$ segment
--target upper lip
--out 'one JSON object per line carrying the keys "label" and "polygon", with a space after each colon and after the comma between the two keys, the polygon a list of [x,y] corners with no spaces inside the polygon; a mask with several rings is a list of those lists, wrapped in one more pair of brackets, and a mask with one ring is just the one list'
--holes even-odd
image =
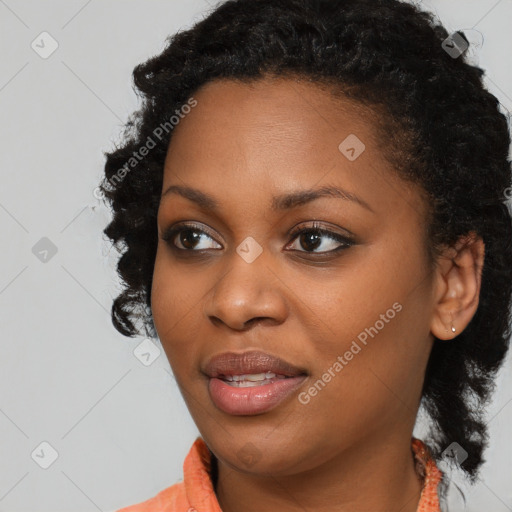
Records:
{"label": "upper lip", "polygon": [[239,375],[256,374],[269,372],[290,377],[306,374],[305,370],[297,367],[275,356],[259,351],[254,350],[242,353],[228,352],[222,353],[212,357],[207,363],[204,369],[204,373],[212,378],[229,375]]}

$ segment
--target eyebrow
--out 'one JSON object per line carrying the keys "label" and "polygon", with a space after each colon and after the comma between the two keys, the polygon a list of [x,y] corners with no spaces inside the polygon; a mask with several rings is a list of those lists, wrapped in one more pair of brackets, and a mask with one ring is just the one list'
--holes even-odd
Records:
{"label": "eyebrow", "polygon": [[[317,199],[325,197],[333,197],[354,202],[374,213],[375,213],[368,203],[352,193],[338,187],[332,186],[324,186],[316,189],[302,190],[284,194],[273,197],[271,205],[272,210],[286,210],[301,206]],[[211,196],[197,189],[188,186],[176,185],[170,185],[162,195],[161,199],[172,193],[177,194],[195,203],[204,209],[214,211],[219,210],[219,202]]]}

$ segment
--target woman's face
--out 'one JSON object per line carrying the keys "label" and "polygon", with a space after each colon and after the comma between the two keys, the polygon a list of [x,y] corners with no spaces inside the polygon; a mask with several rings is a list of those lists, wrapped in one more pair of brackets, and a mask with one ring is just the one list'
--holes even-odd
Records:
{"label": "woman's face", "polygon": [[[415,420],[426,365],[433,340],[430,330],[434,300],[433,283],[425,247],[424,204],[417,189],[399,179],[378,148],[372,119],[350,102],[335,98],[315,85],[283,79],[264,79],[250,85],[227,81],[213,81],[194,94],[197,104],[174,129],[165,164],[161,204],[158,213],[158,245],[152,289],[152,311],[157,331],[183,396],[203,438],[222,462],[240,471],[286,475],[310,469],[354,448],[410,435]],[[282,359],[292,367],[272,366],[272,357]],[[229,352],[215,367],[212,358]],[[260,357],[243,354],[256,351],[266,354]],[[253,375],[236,383],[237,375]],[[170,235],[169,228],[182,228]]]}

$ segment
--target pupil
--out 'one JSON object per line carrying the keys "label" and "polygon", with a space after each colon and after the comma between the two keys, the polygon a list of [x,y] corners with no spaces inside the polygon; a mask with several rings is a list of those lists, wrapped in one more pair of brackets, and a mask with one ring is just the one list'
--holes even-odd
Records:
{"label": "pupil", "polygon": [[188,248],[188,249],[192,248],[196,245],[195,242],[197,242],[200,238],[200,234],[190,229],[186,230],[183,230],[180,235],[180,241],[184,247]]}
{"label": "pupil", "polygon": [[[315,232],[309,232],[309,234],[305,234],[303,233],[300,238],[301,245],[306,249],[310,249],[312,250],[318,247],[321,238],[319,233]],[[311,247],[311,239],[314,239],[313,243],[314,247]]]}

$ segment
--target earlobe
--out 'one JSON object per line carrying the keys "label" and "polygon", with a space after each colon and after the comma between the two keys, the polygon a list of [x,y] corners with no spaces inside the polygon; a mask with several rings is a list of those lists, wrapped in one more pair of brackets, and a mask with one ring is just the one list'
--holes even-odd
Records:
{"label": "earlobe", "polygon": [[453,339],[464,330],[473,317],[478,307],[485,248],[482,238],[473,232],[460,239],[454,247],[449,247],[439,259],[436,270],[435,300],[430,332],[436,337],[443,340]]}

